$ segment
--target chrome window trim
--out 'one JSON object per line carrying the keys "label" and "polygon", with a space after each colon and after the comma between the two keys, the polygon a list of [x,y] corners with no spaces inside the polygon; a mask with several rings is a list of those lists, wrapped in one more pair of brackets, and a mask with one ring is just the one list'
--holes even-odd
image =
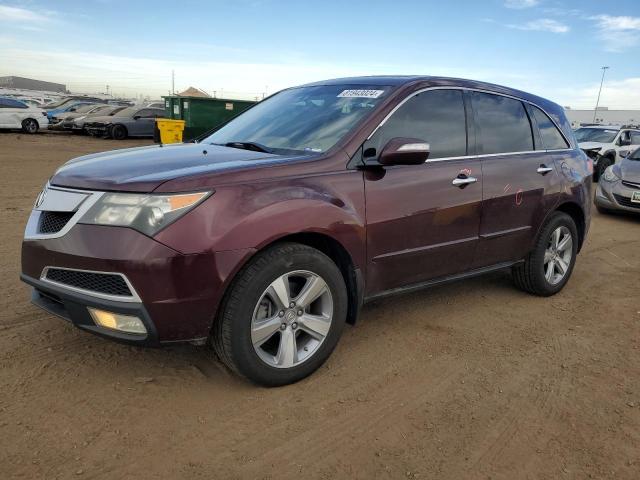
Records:
{"label": "chrome window trim", "polygon": [[[67,290],[102,299],[120,302],[135,303],[142,303],[142,301],[135,289],[127,277],[123,273],[113,272],[97,271],[54,266],[47,266],[43,268],[40,278],[41,281],[50,284],[63,288]],[[58,282],[45,278],[49,269],[55,269],[80,272],[120,276],[124,281],[132,294],[131,296],[126,296],[105,294],[98,292],[68,285],[63,283]]]}
{"label": "chrome window trim", "polygon": [[449,90],[470,91],[491,94],[501,96],[523,102],[533,106],[541,110],[549,119],[560,133],[569,147],[562,149],[549,149],[520,152],[508,152],[488,154],[471,155],[454,157],[444,157],[436,159],[428,160],[424,163],[446,160],[470,158],[475,158],[489,156],[510,155],[532,153],[567,151],[572,151],[571,143],[551,115],[542,107],[530,101],[511,95],[484,89],[468,87],[454,86],[435,86],[424,88],[411,93],[401,101],[387,114],[366,139],[365,142],[371,139],[374,134],[378,131],[399,108],[412,98],[418,94],[433,90]]}
{"label": "chrome window trim", "polygon": [[74,214],[64,227],[59,232],[48,234],[38,234],[38,226],[42,212],[34,205],[25,228],[24,240],[39,240],[60,238],[68,233],[78,222],[84,215],[104,194],[104,192],[85,190],[51,186],[47,182],[46,189],[67,192],[75,194],[85,194],[87,197],[80,204],[77,208]]}

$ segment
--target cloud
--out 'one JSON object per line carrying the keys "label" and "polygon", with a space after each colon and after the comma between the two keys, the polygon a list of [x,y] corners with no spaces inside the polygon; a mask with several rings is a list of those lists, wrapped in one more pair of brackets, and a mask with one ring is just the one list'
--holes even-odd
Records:
{"label": "cloud", "polygon": [[604,44],[604,49],[611,52],[619,52],[640,44],[640,17],[600,15],[589,17],[595,22],[598,29],[598,37]]}
{"label": "cloud", "polygon": [[570,27],[558,21],[551,19],[542,18],[542,19],[533,20],[522,24],[512,24],[506,25],[510,28],[521,30],[530,31],[545,31],[555,33],[567,33],[570,29]]}
{"label": "cloud", "polygon": [[[640,108],[640,77],[632,77],[620,80],[605,80],[600,100],[600,106],[605,106],[611,109],[627,110]],[[566,105],[570,106],[574,109],[593,109],[597,98],[600,82],[594,79],[594,83],[582,87],[572,88],[564,88],[554,92],[553,97],[562,105]]]}
{"label": "cloud", "polygon": [[506,8],[515,9],[522,9],[531,8],[538,5],[540,3],[539,0],[505,0],[504,5]]}
{"label": "cloud", "polygon": [[4,5],[0,5],[0,20],[7,23],[34,24],[41,24],[50,21],[53,12],[42,12],[42,13],[22,8]]}

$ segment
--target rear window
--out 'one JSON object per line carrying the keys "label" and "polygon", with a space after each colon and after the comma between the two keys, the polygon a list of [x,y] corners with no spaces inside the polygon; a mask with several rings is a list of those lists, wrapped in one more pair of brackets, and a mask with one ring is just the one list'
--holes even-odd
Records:
{"label": "rear window", "polygon": [[537,107],[533,106],[532,109],[542,140],[543,147],[548,150],[559,149],[564,149],[569,147],[566,141],[555,125],[545,113]]}
{"label": "rear window", "polygon": [[524,106],[521,101],[502,96],[484,93],[474,92],[472,96],[472,103],[476,121],[478,148],[480,154],[493,154],[530,151],[534,150],[531,125]]}

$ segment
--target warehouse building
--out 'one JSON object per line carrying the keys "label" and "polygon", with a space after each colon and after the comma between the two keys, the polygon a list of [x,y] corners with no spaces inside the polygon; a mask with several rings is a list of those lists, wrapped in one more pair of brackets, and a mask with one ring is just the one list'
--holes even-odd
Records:
{"label": "warehouse building", "polygon": [[610,125],[640,125],[640,110],[611,110],[606,107],[598,107],[594,120],[594,109],[585,110],[573,109],[569,107],[565,107],[565,112],[573,128],[577,128],[583,125],[593,124]]}
{"label": "warehouse building", "polygon": [[4,77],[0,77],[0,87],[6,88],[34,90],[61,93],[67,93],[66,85],[50,82],[14,76],[6,76]]}

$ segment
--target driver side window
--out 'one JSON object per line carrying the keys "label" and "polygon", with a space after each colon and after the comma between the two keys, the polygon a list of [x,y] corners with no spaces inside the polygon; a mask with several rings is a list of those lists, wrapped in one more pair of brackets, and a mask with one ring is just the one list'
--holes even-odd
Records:
{"label": "driver side window", "polygon": [[363,151],[365,158],[377,157],[390,139],[396,137],[403,137],[419,139],[430,144],[430,152],[429,159],[465,156],[467,152],[466,118],[462,90],[446,90],[432,90],[420,93],[412,97],[398,108],[364,145]]}

